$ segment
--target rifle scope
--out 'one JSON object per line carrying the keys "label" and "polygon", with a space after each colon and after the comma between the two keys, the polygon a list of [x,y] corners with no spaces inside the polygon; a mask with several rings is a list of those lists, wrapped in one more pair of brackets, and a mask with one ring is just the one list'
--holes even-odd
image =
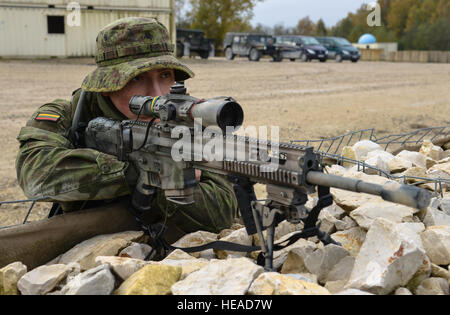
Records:
{"label": "rifle scope", "polygon": [[154,97],[148,96],[133,96],[130,101],[129,105],[131,112],[137,115],[152,116],[160,118],[162,122],[173,121],[184,121],[191,123],[197,118],[201,118],[203,127],[214,126],[219,126],[224,131],[226,131],[226,127],[230,126],[236,129],[242,125],[244,116],[241,106],[231,97],[220,97],[208,99],[198,99],[188,95],[170,94],[163,96]]}

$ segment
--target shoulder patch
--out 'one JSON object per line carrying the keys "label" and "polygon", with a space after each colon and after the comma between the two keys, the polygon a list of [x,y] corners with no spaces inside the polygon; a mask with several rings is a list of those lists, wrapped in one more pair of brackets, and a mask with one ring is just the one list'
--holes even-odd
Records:
{"label": "shoulder patch", "polygon": [[57,122],[61,116],[57,114],[44,113],[40,113],[36,116],[35,120],[44,121],[50,121]]}

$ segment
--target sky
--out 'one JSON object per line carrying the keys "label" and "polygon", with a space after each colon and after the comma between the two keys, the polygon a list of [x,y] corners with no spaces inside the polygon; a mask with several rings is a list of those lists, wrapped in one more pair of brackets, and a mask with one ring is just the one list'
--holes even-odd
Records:
{"label": "sky", "polygon": [[254,9],[254,16],[251,22],[255,27],[259,22],[263,25],[272,27],[276,24],[282,24],[286,27],[291,27],[296,26],[299,20],[308,15],[314,23],[322,17],[327,27],[333,26],[340,20],[346,17],[349,12],[354,12],[364,3],[374,2],[370,0],[266,0],[257,4]]}

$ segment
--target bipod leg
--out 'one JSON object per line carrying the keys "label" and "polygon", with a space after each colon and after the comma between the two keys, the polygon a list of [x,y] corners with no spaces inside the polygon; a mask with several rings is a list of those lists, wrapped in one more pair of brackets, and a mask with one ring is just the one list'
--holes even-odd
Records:
{"label": "bipod leg", "polygon": [[261,245],[261,250],[264,256],[266,256],[267,250],[268,250],[265,243],[263,233],[262,222],[260,212],[258,211],[259,207],[258,203],[256,201],[252,201],[251,203],[252,211],[253,216],[257,232],[260,239]]}
{"label": "bipod leg", "polygon": [[[265,271],[273,271],[273,262],[274,242],[275,228],[278,222],[276,216],[280,214],[280,210],[263,205],[255,201],[251,201],[253,216],[255,223],[257,231],[261,241],[261,245],[262,257],[260,261],[258,258],[258,264],[262,265],[263,262]],[[266,240],[264,240],[263,234],[263,230],[266,230]],[[264,258],[264,261],[261,260]]]}
{"label": "bipod leg", "polygon": [[273,255],[274,243],[275,225],[273,224],[267,228],[267,239],[266,243],[267,243],[266,249],[267,247],[267,251],[265,254],[265,265],[264,267],[265,271],[271,272],[274,271],[273,268]]}

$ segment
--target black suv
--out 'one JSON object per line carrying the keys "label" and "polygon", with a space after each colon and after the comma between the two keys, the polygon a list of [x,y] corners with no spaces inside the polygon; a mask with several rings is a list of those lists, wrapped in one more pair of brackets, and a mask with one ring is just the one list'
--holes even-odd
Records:
{"label": "black suv", "polygon": [[274,45],[274,38],[269,35],[245,33],[226,33],[223,45],[225,55],[228,60],[233,60],[236,56],[247,57],[251,61],[259,61],[262,56],[267,55],[272,56],[275,61],[279,61],[280,48]]}
{"label": "black suv", "polygon": [[197,30],[183,29],[177,28],[177,57],[183,57],[185,54],[185,50],[190,56],[192,52],[196,52],[202,59],[206,59],[209,57],[210,53],[213,48],[213,40],[205,38],[205,32],[201,30]]}
{"label": "black suv", "polygon": [[277,42],[279,41],[288,44],[295,45],[300,48],[299,58],[304,62],[310,61],[314,59],[317,59],[322,62],[326,62],[328,58],[328,52],[326,48],[318,42],[315,38],[310,36],[292,35],[283,35],[277,37]]}

